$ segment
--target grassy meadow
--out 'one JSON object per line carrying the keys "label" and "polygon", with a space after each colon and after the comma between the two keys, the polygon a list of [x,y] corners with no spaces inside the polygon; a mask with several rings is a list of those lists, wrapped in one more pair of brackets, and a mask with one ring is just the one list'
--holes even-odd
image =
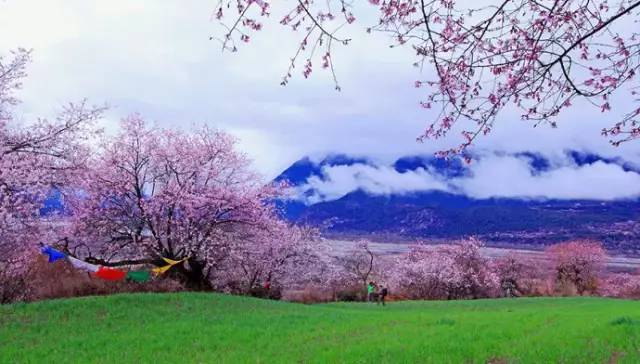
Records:
{"label": "grassy meadow", "polygon": [[207,293],[181,293],[177,294],[135,294],[79,298],[0,306],[0,363],[149,363],[166,362],[189,363],[516,363],[640,363],[640,302],[597,298],[538,298],[461,301],[412,301],[392,303],[385,307],[364,303],[341,303],[305,305]]}

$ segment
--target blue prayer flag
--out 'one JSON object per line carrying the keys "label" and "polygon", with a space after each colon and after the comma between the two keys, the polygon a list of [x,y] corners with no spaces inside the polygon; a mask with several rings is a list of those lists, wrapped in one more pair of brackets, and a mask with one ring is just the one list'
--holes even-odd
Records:
{"label": "blue prayer flag", "polygon": [[54,262],[60,259],[64,259],[66,256],[65,254],[61,252],[56,250],[49,246],[47,246],[41,249],[42,253],[48,255],[48,261],[50,262]]}

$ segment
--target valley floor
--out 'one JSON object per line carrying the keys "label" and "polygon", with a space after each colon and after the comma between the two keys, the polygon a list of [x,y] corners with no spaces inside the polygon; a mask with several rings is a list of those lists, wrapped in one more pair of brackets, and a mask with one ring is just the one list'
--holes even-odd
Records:
{"label": "valley floor", "polygon": [[[516,253],[520,255],[526,256],[535,261],[543,261],[547,260],[544,251],[538,250],[487,246],[480,249],[482,254],[488,257],[494,258],[503,256],[509,253]],[[640,269],[640,257],[633,257],[617,255],[610,255],[605,263],[608,270],[619,272],[633,272]],[[384,256],[391,256],[405,253],[409,251],[412,244],[405,242],[368,242],[370,249],[375,253]],[[325,242],[331,245],[333,253],[338,256],[346,254],[357,247],[357,240],[348,240],[330,239]],[[436,247],[439,243],[437,242],[430,246]]]}
{"label": "valley floor", "polygon": [[364,303],[343,303],[304,305],[217,294],[195,293],[140,294],[82,298],[0,306],[0,363],[78,362],[113,363],[169,362],[192,363],[434,363],[640,363],[640,302],[597,298],[539,298],[457,301],[413,301],[390,303],[385,307]]}

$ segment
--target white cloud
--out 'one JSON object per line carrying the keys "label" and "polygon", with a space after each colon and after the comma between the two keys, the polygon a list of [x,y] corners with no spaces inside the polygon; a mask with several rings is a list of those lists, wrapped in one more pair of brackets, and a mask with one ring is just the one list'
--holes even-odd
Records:
{"label": "white cloud", "polygon": [[607,200],[631,198],[640,196],[640,174],[629,171],[624,171],[622,167],[616,164],[608,164],[600,161],[590,164],[579,166],[571,163],[560,166],[556,165],[554,169],[535,174],[525,158],[505,155],[501,156],[494,155],[485,157],[470,165],[471,176],[467,178],[457,178],[451,182],[468,196],[477,198],[500,197],[566,199],[590,199]]}
{"label": "white cloud", "polygon": [[338,199],[353,191],[362,190],[375,195],[403,194],[412,192],[443,191],[460,194],[479,199],[497,197],[531,199],[581,199],[610,200],[640,197],[640,174],[630,171],[625,171],[620,165],[601,161],[580,166],[567,158],[557,158],[551,161],[549,171],[537,171],[529,165],[530,160],[526,157],[503,154],[487,153],[471,163],[468,172],[464,176],[446,180],[444,176],[431,169],[420,169],[401,173],[391,167],[356,164],[349,166],[331,166],[322,168],[322,177],[313,176],[308,179],[306,184],[298,188],[299,196],[309,204]]}
{"label": "white cloud", "polygon": [[362,164],[356,164],[348,166],[329,166],[322,169],[323,179],[313,176],[307,180],[307,184],[301,188],[302,191],[310,189],[316,193],[306,198],[307,203],[315,203],[320,201],[335,200],[353,191],[363,190],[369,193],[378,195],[399,194],[416,191],[433,190],[448,190],[447,185],[442,179],[428,170],[422,168],[404,173],[399,173],[389,166],[374,166]]}

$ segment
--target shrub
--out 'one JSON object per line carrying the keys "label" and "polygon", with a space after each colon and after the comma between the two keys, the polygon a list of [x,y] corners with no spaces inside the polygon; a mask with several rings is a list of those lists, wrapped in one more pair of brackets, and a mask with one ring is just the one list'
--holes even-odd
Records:
{"label": "shrub", "polygon": [[282,296],[282,287],[273,285],[268,288],[262,286],[254,287],[249,291],[249,295],[255,297],[276,300],[280,300]]}
{"label": "shrub", "polygon": [[320,286],[316,285],[308,285],[302,289],[294,290],[285,290],[282,295],[282,299],[287,301],[307,304],[327,302],[334,300],[334,298],[330,291]]}
{"label": "shrub", "polygon": [[346,287],[340,289],[335,292],[336,300],[339,301],[345,301],[349,302],[358,301],[362,301],[366,300],[366,294],[363,288],[356,286]]}

